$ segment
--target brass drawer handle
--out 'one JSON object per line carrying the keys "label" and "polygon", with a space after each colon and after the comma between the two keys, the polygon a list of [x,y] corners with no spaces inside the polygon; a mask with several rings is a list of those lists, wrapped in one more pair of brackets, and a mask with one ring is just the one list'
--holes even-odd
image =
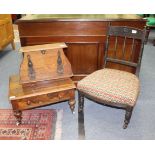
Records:
{"label": "brass drawer handle", "polygon": [[31,101],[28,100],[27,103],[27,105],[31,105]]}

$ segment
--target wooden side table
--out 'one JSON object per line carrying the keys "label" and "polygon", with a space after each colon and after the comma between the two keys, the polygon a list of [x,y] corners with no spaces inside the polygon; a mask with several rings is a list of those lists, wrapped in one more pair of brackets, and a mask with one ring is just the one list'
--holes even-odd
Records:
{"label": "wooden side table", "polygon": [[20,79],[18,75],[15,75],[10,77],[10,83],[9,88],[10,86],[9,98],[12,105],[14,111],[14,115],[17,119],[17,125],[21,124],[22,116],[22,111],[48,105],[53,104],[57,102],[69,100],[69,105],[72,112],[74,111],[75,103],[75,88],[76,88],[73,82],[70,78],[55,80],[44,81],[35,83],[31,83],[30,85],[23,86],[19,81]]}

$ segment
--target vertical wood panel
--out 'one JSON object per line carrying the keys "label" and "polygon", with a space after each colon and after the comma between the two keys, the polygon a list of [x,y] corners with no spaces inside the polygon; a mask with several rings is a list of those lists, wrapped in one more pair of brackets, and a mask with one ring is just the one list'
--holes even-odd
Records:
{"label": "vertical wood panel", "polygon": [[69,43],[68,46],[67,52],[67,56],[71,64],[75,64],[71,66],[74,74],[89,74],[98,69],[98,62],[99,48],[99,44],[95,43],[89,43],[85,44],[79,43]]}

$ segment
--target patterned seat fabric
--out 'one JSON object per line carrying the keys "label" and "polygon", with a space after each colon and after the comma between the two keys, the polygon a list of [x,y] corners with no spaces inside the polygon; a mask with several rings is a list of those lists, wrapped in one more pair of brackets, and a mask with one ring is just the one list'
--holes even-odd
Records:
{"label": "patterned seat fabric", "polygon": [[139,79],[134,74],[123,71],[112,69],[104,69],[96,71],[78,82],[77,89],[82,92],[96,98],[101,100],[106,103],[110,102],[114,103],[125,104],[132,106],[134,106],[136,102],[140,90],[140,86]]}

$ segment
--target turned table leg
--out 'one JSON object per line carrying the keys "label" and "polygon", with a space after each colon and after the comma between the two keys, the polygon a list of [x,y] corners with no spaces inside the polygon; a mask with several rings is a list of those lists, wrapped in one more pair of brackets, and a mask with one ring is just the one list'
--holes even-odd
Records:
{"label": "turned table leg", "polygon": [[72,112],[73,113],[75,113],[74,108],[75,110],[75,102],[76,104],[75,99],[75,91],[73,90],[69,92],[71,93],[70,94],[69,105]]}
{"label": "turned table leg", "polygon": [[17,121],[16,124],[17,126],[21,124],[22,118],[22,111],[18,110],[14,110],[14,116],[15,116]]}
{"label": "turned table leg", "polygon": [[69,105],[72,112],[73,113],[75,113],[74,108],[75,110],[75,99],[71,99],[70,101],[69,99]]}

